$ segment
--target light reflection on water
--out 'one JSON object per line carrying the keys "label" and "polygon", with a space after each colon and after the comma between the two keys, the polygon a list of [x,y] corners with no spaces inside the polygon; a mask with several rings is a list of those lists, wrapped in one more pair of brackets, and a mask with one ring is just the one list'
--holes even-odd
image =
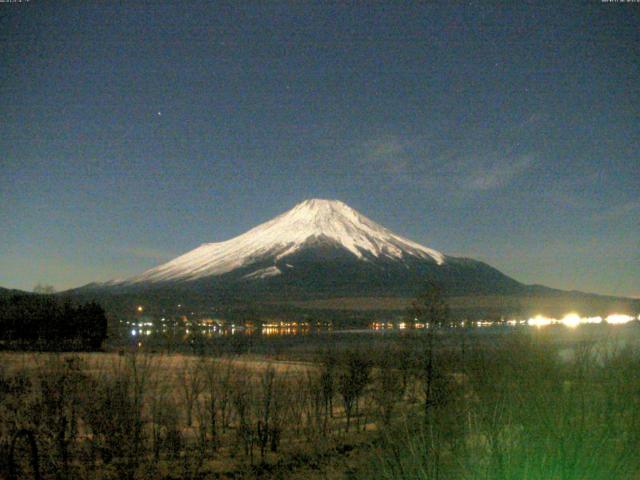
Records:
{"label": "light reflection on water", "polygon": [[[333,332],[334,328],[330,323],[320,324],[315,324],[304,322],[284,322],[265,324],[256,326],[252,325],[246,326],[237,325],[217,326],[206,325],[184,329],[176,328],[170,330],[173,334],[183,335],[185,339],[198,335],[210,338],[233,335],[295,336],[328,333]],[[452,328],[485,328],[532,327],[538,329],[554,325],[560,325],[573,329],[590,324],[623,325],[640,319],[640,315],[636,317],[624,314],[611,314],[605,317],[598,316],[584,317],[574,313],[569,313],[560,319],[539,315],[526,319],[511,319],[498,322],[485,320],[473,321],[461,321],[451,324]],[[396,322],[372,322],[367,328],[347,328],[334,330],[341,333],[378,333],[409,330],[429,330],[429,323],[400,321]],[[153,324],[147,323],[143,329],[141,324],[135,325],[129,334],[133,337],[170,333],[164,325],[161,331],[148,327]]]}

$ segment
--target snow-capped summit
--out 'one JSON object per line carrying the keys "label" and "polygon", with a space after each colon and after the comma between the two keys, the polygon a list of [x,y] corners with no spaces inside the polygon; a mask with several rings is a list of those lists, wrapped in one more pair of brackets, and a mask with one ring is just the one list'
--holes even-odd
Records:
{"label": "snow-capped summit", "polygon": [[[223,274],[261,261],[268,257],[275,262],[299,251],[313,242],[329,242],[348,251],[355,257],[362,260],[382,257],[401,260],[406,257],[420,258],[440,265],[445,262],[445,256],[441,253],[399,236],[362,215],[341,201],[320,199],[311,199],[302,202],[290,210],[258,226],[239,236],[223,242],[205,244],[169,262],[147,271],[123,283],[130,284],[144,282],[185,281]],[[249,273],[246,278],[261,278],[281,274],[281,269],[273,265]]]}

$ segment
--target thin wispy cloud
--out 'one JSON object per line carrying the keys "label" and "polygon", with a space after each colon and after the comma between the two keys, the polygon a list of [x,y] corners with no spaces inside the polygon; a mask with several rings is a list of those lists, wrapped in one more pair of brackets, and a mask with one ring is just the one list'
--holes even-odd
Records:
{"label": "thin wispy cloud", "polygon": [[388,160],[396,158],[404,153],[405,149],[411,144],[407,142],[402,142],[399,138],[392,136],[375,141],[369,142],[364,146],[368,151],[369,158],[375,160]]}
{"label": "thin wispy cloud", "polygon": [[534,162],[534,156],[529,154],[513,157],[501,158],[497,158],[490,162],[475,169],[472,168],[470,174],[463,178],[463,183],[468,189],[483,191],[496,189],[506,187],[521,175],[531,168]]}
{"label": "thin wispy cloud", "polygon": [[416,183],[424,186],[445,188],[460,193],[486,192],[507,187],[536,165],[536,156],[532,153],[514,153],[513,148],[504,149],[500,152],[490,151],[479,147],[475,149],[449,148],[438,152],[423,139],[408,140],[392,136],[388,136],[377,140],[366,142],[361,148],[359,152],[365,164],[370,168],[374,168],[382,174],[390,176],[396,181]]}
{"label": "thin wispy cloud", "polygon": [[639,223],[638,218],[640,218],[640,200],[632,200],[608,208],[605,210],[594,215],[592,219],[599,221],[618,220],[627,218],[631,219],[635,219],[636,223]]}

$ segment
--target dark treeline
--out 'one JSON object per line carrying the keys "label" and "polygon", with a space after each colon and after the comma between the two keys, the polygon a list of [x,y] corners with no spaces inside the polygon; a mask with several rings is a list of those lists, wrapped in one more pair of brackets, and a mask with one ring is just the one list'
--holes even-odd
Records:
{"label": "dark treeline", "polygon": [[103,308],[97,303],[74,304],[68,300],[62,302],[53,296],[45,295],[15,295],[5,298],[0,298],[0,341],[7,348],[62,350],[97,350],[107,336],[107,319]]}

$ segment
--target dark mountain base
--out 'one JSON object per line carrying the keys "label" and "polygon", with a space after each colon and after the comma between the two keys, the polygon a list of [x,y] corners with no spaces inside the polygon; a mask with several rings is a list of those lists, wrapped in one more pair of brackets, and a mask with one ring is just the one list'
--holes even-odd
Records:
{"label": "dark mountain base", "polygon": [[[372,318],[402,313],[414,298],[431,282],[437,283],[451,300],[452,313],[455,318],[478,318],[525,317],[541,314],[559,316],[574,311],[586,315],[604,315],[612,313],[635,313],[640,307],[638,301],[556,290],[541,286],[528,286],[518,282],[485,263],[465,258],[447,257],[445,264],[439,265],[431,259],[405,257],[400,261],[394,258],[366,256],[360,258],[330,242],[316,242],[307,248],[274,261],[273,257],[256,258],[249,266],[239,268],[226,274],[189,281],[155,282],[102,286],[89,286],[65,293],[87,300],[98,299],[109,311],[131,312],[140,304],[157,312],[170,314],[193,312],[240,317],[280,317],[295,318],[303,315],[319,317],[363,315]],[[278,269],[278,274],[261,278],[255,272]]]}

